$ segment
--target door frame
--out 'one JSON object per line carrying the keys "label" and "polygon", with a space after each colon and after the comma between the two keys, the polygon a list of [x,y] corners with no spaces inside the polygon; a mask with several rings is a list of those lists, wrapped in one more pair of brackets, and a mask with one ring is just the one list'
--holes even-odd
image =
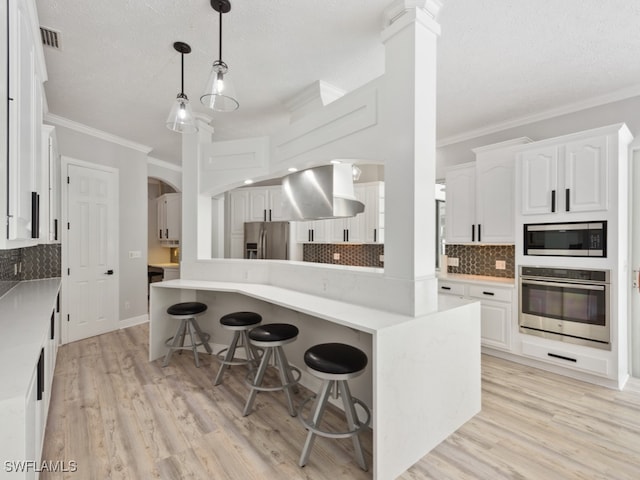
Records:
{"label": "door frame", "polygon": [[630,168],[629,183],[630,198],[629,203],[629,220],[630,230],[628,278],[629,299],[628,314],[628,343],[629,373],[631,377],[640,378],[640,287],[637,283],[634,288],[634,281],[640,282],[640,244],[640,207],[638,203],[640,199],[640,140],[635,140],[629,147]]}
{"label": "door frame", "polygon": [[[60,178],[61,186],[61,209],[62,226],[66,225],[69,221],[69,192],[67,180],[69,164],[77,166],[110,173],[114,175],[114,182],[116,202],[114,206],[116,214],[116,220],[113,234],[115,238],[115,260],[118,266],[117,273],[119,269],[120,258],[119,249],[119,169],[69,157],[63,155],[61,158],[61,174]],[[61,344],[69,343],[69,324],[67,320],[69,313],[69,295],[66,293],[69,286],[67,271],[69,267],[69,255],[68,250],[69,246],[68,229],[61,228],[62,233],[61,264],[61,272],[62,276],[61,287]],[[119,294],[120,288],[119,273],[116,277],[114,301],[116,314],[119,315]]]}

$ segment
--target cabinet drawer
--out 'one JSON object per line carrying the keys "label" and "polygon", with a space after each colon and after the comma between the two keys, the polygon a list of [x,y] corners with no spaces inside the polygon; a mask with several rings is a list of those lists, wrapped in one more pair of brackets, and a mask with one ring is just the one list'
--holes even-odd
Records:
{"label": "cabinet drawer", "polygon": [[465,295],[465,285],[461,283],[441,281],[439,283],[439,288],[438,292],[443,294],[447,294],[463,296]]}
{"label": "cabinet drawer", "polygon": [[512,289],[497,288],[492,286],[474,285],[469,285],[469,296],[476,298],[504,302],[512,302]]}
{"label": "cabinet drawer", "polygon": [[585,371],[604,376],[609,376],[609,361],[604,358],[598,358],[585,355],[566,352],[558,348],[549,348],[548,346],[522,341],[522,351],[523,355],[528,356],[542,360],[546,362],[561,366]]}

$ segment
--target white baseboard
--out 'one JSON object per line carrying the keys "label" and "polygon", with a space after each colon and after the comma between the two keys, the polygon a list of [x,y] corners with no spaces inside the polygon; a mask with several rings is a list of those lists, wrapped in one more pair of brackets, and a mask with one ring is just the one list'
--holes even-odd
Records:
{"label": "white baseboard", "polygon": [[149,322],[149,315],[147,314],[138,316],[125,319],[119,321],[119,329],[123,329],[138,325]]}

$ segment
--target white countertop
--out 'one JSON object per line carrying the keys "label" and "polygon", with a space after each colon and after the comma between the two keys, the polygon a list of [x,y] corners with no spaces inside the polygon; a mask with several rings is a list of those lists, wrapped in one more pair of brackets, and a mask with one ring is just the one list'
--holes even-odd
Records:
{"label": "white countertop", "polygon": [[41,349],[45,341],[49,331],[51,315],[56,305],[56,299],[61,283],[61,278],[26,281],[21,282],[0,298],[0,364],[0,400],[14,397],[26,394],[31,376],[36,368]]}
{"label": "white countertop", "polygon": [[[243,283],[178,279],[151,284],[151,288],[166,288],[228,292],[241,294],[298,311],[364,332],[371,333],[415,319],[415,317],[373,309],[368,307],[335,300],[270,285]],[[438,303],[438,311],[446,311],[472,302],[452,297]],[[423,317],[428,318],[429,314]]]}
{"label": "white countertop", "polygon": [[487,284],[516,287],[516,278],[504,278],[498,277],[477,275],[459,274],[440,272],[437,276],[439,280],[443,280],[457,282]]}

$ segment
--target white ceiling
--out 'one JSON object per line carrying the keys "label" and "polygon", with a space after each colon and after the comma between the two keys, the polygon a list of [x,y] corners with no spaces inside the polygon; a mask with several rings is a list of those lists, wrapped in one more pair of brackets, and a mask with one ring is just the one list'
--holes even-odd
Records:
{"label": "white ceiling", "polygon": [[[445,0],[438,20],[443,28],[438,50],[438,139],[444,143],[549,111],[640,94],[640,2],[625,0]],[[44,49],[49,79],[45,86],[49,112],[152,148],[150,156],[180,164],[180,135],[164,128],[165,119],[180,87],[180,56],[171,45],[178,40],[190,44],[193,52],[185,57],[185,90],[196,112],[211,113],[200,105],[199,98],[218,48],[218,15],[207,0],[36,0],[41,25],[62,32],[62,50]],[[349,91],[384,73],[384,50],[380,40],[384,11],[390,0],[231,0],[232,10],[223,17],[223,57],[232,74],[241,108],[233,113],[214,113],[212,122],[217,140],[270,134],[289,123],[289,113],[283,103],[318,79]]]}

